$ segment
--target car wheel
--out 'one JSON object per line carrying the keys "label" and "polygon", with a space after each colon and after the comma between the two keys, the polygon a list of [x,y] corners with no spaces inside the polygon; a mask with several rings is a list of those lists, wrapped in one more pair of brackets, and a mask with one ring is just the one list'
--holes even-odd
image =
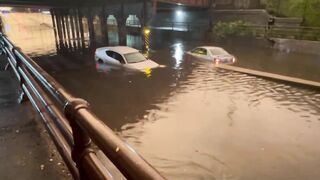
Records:
{"label": "car wheel", "polygon": [[100,59],[98,59],[97,61],[98,63],[102,63],[104,62]]}

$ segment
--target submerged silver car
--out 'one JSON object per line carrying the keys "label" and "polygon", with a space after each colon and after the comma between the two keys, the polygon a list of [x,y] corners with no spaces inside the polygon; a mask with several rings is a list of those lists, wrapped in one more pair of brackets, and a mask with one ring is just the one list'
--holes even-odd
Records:
{"label": "submerged silver car", "polygon": [[113,47],[104,47],[96,49],[95,54],[95,58],[96,62],[101,63],[106,63],[110,65],[122,67],[130,69],[143,71],[146,69],[150,69],[159,67],[159,64],[145,57],[137,50],[133,48],[125,46],[117,46]]}
{"label": "submerged silver car", "polygon": [[223,48],[211,46],[201,46],[203,47],[198,47],[192,50],[187,52],[187,54],[200,59],[208,61],[212,61],[215,64],[221,64],[219,63],[226,64],[231,64],[236,62],[236,58],[225,50]]}

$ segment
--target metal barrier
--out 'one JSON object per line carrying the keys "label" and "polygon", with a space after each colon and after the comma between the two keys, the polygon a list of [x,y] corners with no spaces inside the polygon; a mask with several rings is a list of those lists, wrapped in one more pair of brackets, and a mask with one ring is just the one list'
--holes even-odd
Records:
{"label": "metal barrier", "polygon": [[263,36],[272,38],[283,38],[290,39],[305,40],[320,41],[320,28],[318,27],[304,27],[302,26],[298,27],[294,26],[273,26],[275,25],[270,26],[254,25],[243,25],[238,27],[243,30],[247,30],[248,33],[252,33],[257,36]]}
{"label": "metal barrier", "polygon": [[176,31],[185,31],[183,32],[192,31],[206,31],[209,29],[210,25],[210,23],[208,22],[184,22],[166,21],[158,21],[151,24],[153,25],[149,26],[153,29],[158,29]]}
{"label": "metal barrier", "polygon": [[113,179],[111,174],[97,157],[93,147],[93,143],[103,152],[127,179],[165,179],[158,171],[149,164],[136,152],[129,145],[124,142],[109,128],[90,111],[88,103],[85,100],[74,97],[70,94],[56,81],[30,58],[21,52],[4,34],[0,33],[0,45],[2,50],[7,56],[8,61],[20,83],[22,95],[28,97],[33,106],[41,116],[46,127],[58,150],[65,162],[74,178],[75,179]]}

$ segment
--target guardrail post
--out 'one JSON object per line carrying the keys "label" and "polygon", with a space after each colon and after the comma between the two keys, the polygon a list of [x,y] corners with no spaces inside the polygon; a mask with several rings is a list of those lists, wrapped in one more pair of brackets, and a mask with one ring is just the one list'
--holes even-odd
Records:
{"label": "guardrail post", "polygon": [[72,129],[74,141],[74,145],[72,149],[72,158],[76,164],[79,171],[80,179],[81,180],[86,180],[91,178],[84,172],[86,172],[83,166],[83,159],[88,153],[92,153],[93,151],[91,148],[91,140],[89,136],[85,133],[79,125],[76,120],[77,119],[76,115],[77,111],[83,108],[87,108],[90,106],[89,105],[85,100],[81,99],[75,99],[71,102],[67,103],[64,109],[66,117],[70,120],[70,124]]}
{"label": "guardrail post", "polygon": [[[19,82],[19,96],[18,101],[20,104],[26,101],[27,101],[27,96],[26,96],[24,91],[23,90],[22,85],[25,83],[23,78],[21,74],[20,74],[18,70],[17,73],[18,71],[20,81]],[[23,64],[22,64],[20,59],[17,56],[15,52],[17,50],[21,51],[21,48],[17,47],[12,47],[11,51],[16,62],[15,68],[16,70],[21,66],[23,66]]]}

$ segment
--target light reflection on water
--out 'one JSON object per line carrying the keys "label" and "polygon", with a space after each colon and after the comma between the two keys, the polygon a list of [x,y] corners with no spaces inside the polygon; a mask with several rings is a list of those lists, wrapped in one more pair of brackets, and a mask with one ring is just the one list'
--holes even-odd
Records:
{"label": "light reflection on water", "polygon": [[[229,71],[214,69],[211,63],[197,62],[182,53],[204,43],[198,42],[169,41],[164,37],[158,39],[161,43],[154,47],[149,53],[150,58],[165,67],[153,70],[148,78],[144,73],[132,73],[121,69],[113,68],[104,64],[95,64],[93,57],[94,50],[87,50],[83,52],[61,53],[52,53],[44,48],[32,47],[29,40],[21,38],[19,45],[24,49],[29,48],[28,53],[34,56],[38,63],[76,96],[84,98],[90,102],[93,110],[106,124],[116,131],[169,179],[243,179],[247,180],[264,179],[319,179],[320,175],[318,168],[320,164],[320,146],[317,141],[320,137],[320,95],[319,90],[304,88],[284,83],[280,83]],[[238,57],[237,65],[268,70],[285,74],[291,74],[315,80],[320,80],[317,57],[308,55],[289,53],[281,53],[271,49],[252,46],[241,46],[233,44],[224,47]],[[131,46],[141,46],[141,36],[128,36],[127,40]],[[32,36],[39,37],[39,42],[46,40],[50,48],[55,47],[54,39],[46,38],[42,36]],[[111,32],[108,36],[115,36],[109,40],[116,44],[118,40],[117,32]]]}
{"label": "light reflection on water", "polygon": [[[147,110],[143,117],[136,122],[123,125],[118,133],[142,153],[146,158],[170,179],[305,179],[319,177],[318,171],[313,168],[319,165],[320,156],[309,157],[320,153],[320,147],[317,142],[320,135],[320,95],[318,91],[300,89],[291,86],[237,73],[209,68],[207,64],[200,64],[192,72],[185,81],[181,82],[179,86],[171,96],[163,102],[155,104],[156,108]],[[305,172],[300,168],[301,162],[304,166],[312,168]],[[300,170],[294,172],[287,173],[292,170]]]}

